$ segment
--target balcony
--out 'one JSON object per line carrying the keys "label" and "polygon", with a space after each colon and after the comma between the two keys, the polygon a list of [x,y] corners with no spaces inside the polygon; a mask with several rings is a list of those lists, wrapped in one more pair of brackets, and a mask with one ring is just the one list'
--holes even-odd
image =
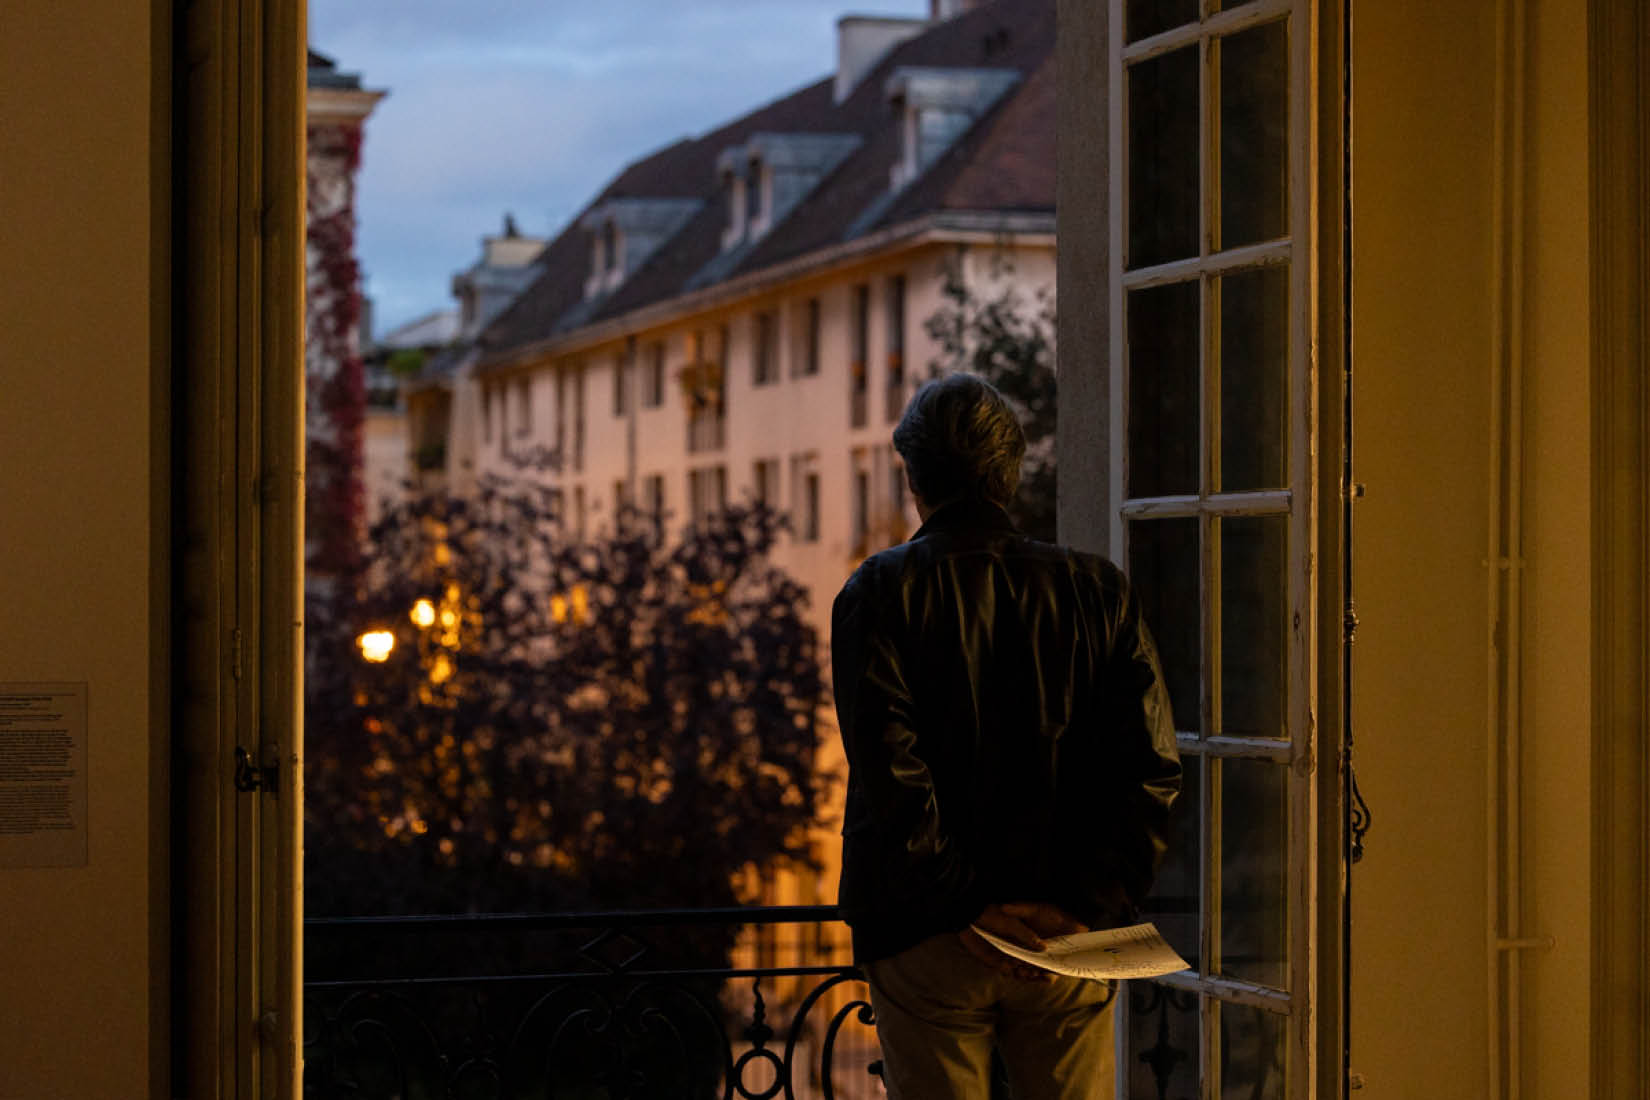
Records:
{"label": "balcony", "polygon": [[694,1098],[769,1097],[868,1100],[883,1095],[872,1015],[863,978],[846,959],[846,933],[831,906],[633,912],[314,919],[306,921],[304,1096],[310,1100],[368,1096],[494,1100],[519,1097]]}

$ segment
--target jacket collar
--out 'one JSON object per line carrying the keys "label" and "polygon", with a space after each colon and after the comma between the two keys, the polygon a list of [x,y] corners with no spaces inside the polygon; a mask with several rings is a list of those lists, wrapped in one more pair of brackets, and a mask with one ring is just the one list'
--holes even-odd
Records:
{"label": "jacket collar", "polygon": [[1003,507],[979,497],[965,497],[942,504],[912,536],[912,540],[939,533],[962,532],[986,532],[1017,533],[1018,529]]}

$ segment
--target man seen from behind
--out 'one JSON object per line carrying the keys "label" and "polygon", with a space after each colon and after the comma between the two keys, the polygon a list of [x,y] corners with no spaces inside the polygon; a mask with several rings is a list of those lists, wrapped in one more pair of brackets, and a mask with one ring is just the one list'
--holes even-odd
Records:
{"label": "man seen from behind", "polygon": [[1019,1100],[1087,1100],[1113,1096],[1111,984],[1049,974],[1000,953],[970,928],[974,925],[1037,950],[1047,936],[1133,923],[1163,854],[1166,820],[1182,778],[1169,703],[1153,643],[1123,574],[1104,558],[1028,539],[1017,531],[1004,509],[1017,488],[1026,439],[1013,412],[993,387],[971,374],[954,374],[925,384],[912,399],[893,435],[923,522],[912,539],[866,559],[841,590],[832,613],[833,676],[839,721],[849,766],[839,903],[869,983],[891,1100],[987,1100],[991,1048],[999,1049]]}

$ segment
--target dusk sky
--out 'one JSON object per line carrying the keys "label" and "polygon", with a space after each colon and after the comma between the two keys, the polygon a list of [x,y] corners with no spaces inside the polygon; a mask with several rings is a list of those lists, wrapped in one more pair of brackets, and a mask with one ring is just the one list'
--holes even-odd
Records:
{"label": "dusk sky", "polygon": [[389,92],[367,122],[358,200],[358,246],[377,334],[450,303],[449,277],[476,259],[482,234],[496,233],[509,210],[524,233],[556,233],[623,165],[681,137],[696,135],[832,72],[835,64],[835,20],[848,11],[907,16],[926,15],[928,0],[538,0],[310,0],[310,44],[371,88]]}

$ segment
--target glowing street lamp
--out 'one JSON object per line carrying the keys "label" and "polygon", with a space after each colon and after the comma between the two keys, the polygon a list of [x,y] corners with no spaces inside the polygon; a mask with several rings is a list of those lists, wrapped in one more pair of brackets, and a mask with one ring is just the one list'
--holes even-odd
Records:
{"label": "glowing street lamp", "polygon": [[387,630],[375,630],[363,633],[356,639],[364,660],[374,663],[383,663],[390,657],[395,645],[395,635]]}
{"label": "glowing street lamp", "polygon": [[436,610],[434,604],[427,598],[419,598],[410,610],[410,619],[417,626],[421,628],[428,628],[436,621]]}

